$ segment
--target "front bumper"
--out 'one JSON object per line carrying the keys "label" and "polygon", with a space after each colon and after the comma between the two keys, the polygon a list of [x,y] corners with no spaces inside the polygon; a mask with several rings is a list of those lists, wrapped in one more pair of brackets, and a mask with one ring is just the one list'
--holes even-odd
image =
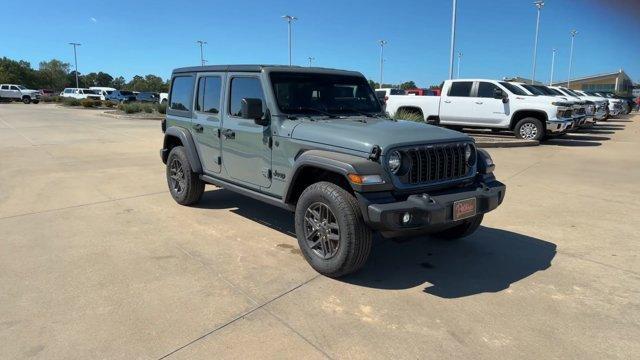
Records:
{"label": "front bumper", "polygon": [[[387,237],[399,236],[405,234],[433,232],[453,226],[460,222],[453,220],[453,203],[460,200],[476,198],[476,214],[483,214],[493,210],[501,204],[505,196],[506,186],[493,178],[490,182],[473,184],[469,186],[432,195],[426,193],[409,195],[406,200],[380,203],[373,203],[362,195],[358,195],[358,199],[363,209],[366,213],[365,219],[370,227],[380,231]],[[402,216],[407,213],[411,214],[411,221],[406,224],[402,224]]]}
{"label": "front bumper", "polygon": [[546,128],[548,133],[558,134],[559,133],[563,133],[570,130],[574,127],[574,121],[571,119],[560,119],[556,120],[548,120],[546,123]]}

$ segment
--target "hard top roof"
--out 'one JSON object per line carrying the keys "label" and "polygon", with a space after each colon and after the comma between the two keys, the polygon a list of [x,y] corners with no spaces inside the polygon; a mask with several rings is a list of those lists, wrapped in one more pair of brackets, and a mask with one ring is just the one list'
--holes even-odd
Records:
{"label": "hard top roof", "polygon": [[269,72],[273,71],[288,72],[324,73],[329,74],[335,74],[357,76],[362,76],[361,72],[328,68],[316,67],[289,66],[285,65],[263,65],[217,65],[197,66],[177,68],[173,70],[173,74],[203,72],[260,72],[265,71]]}

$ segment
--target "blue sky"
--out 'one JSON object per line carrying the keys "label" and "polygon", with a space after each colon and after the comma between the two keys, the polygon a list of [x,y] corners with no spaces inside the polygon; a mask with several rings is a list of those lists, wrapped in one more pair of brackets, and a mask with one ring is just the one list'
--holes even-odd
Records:
{"label": "blue sky", "polygon": [[[389,44],[385,48],[385,82],[415,81],[420,87],[440,83],[448,75],[451,7],[451,0],[348,0],[255,1],[251,0],[217,1],[111,1],[67,2],[30,0],[27,8],[19,0],[2,4],[3,35],[0,39],[0,56],[30,61],[35,68],[39,61],[54,58],[73,63],[72,41],[83,43],[78,51],[80,73],[103,71],[129,79],[134,75],[156,74],[166,79],[173,68],[199,64],[199,50],[195,40],[206,39],[205,58],[212,64],[243,63],[287,64],[287,26],[281,15],[291,14],[300,18],[294,25],[293,64],[306,65],[308,56],[313,56],[318,66],[357,70],[376,81],[379,76],[379,39],[386,39]],[[552,48],[557,48],[555,79],[565,79],[568,73],[570,30],[575,27],[580,33],[576,38],[574,57],[574,76],[615,71],[621,67],[636,81],[640,81],[640,0],[547,0],[542,13],[538,56],[537,79],[546,82],[549,78]],[[458,0],[457,51],[463,51],[461,77],[498,78],[515,75],[530,77],[536,12],[531,0]]]}

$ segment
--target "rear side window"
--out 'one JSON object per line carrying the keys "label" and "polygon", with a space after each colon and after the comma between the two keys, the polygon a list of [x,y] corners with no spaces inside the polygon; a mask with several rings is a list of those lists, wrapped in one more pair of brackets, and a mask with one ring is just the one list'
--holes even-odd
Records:
{"label": "rear side window", "polygon": [[499,89],[497,86],[492,83],[486,82],[479,82],[478,90],[477,93],[477,97],[484,98],[493,98],[494,91],[495,89]]}
{"label": "rear side window", "polygon": [[9,86],[7,85],[2,85],[0,89],[7,90],[9,89]]}
{"label": "rear side window", "polygon": [[230,106],[229,111],[231,115],[241,117],[241,102],[243,98],[256,98],[262,100],[263,108],[263,114],[265,106],[264,98],[260,81],[258,78],[246,77],[238,77],[231,80],[230,98],[229,103]]}
{"label": "rear side window", "polygon": [[217,76],[208,76],[199,78],[198,87],[198,94],[196,106],[196,110],[198,111],[216,114],[219,113],[220,108],[221,88],[221,77]]}
{"label": "rear side window", "polygon": [[460,82],[452,82],[451,87],[449,90],[448,96],[455,97],[469,97],[472,86],[472,82],[458,81]]}
{"label": "rear side window", "polygon": [[170,99],[170,108],[174,110],[191,111],[192,95],[194,79],[190,76],[180,76],[174,78],[171,90]]}

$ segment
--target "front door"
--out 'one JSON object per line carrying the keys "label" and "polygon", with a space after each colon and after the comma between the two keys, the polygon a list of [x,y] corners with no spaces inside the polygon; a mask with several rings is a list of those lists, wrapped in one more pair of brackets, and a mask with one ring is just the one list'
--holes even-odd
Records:
{"label": "front door", "polygon": [[197,149],[204,171],[208,173],[219,173],[221,169],[221,145],[219,133],[221,126],[221,106],[222,102],[221,91],[224,78],[224,74],[220,73],[201,73],[197,80],[197,85],[194,111],[194,115],[192,119],[192,132]]}
{"label": "front door", "polygon": [[243,98],[256,98],[262,100],[263,112],[267,109],[261,81],[258,75],[251,76],[229,73],[227,81],[227,96],[225,100],[226,106],[221,133],[222,149],[222,160],[223,168],[229,178],[235,182],[241,183],[253,188],[268,188],[271,184],[271,155],[269,126],[256,125],[253,119],[245,119],[241,117],[241,104]]}
{"label": "front door", "polygon": [[503,103],[502,99],[498,99],[494,98],[494,90],[500,90],[505,91],[493,83],[481,81],[478,84],[475,96],[473,97],[475,106],[473,112],[475,119],[479,124],[490,125],[498,125],[508,123],[507,115],[508,109],[508,103]]}

